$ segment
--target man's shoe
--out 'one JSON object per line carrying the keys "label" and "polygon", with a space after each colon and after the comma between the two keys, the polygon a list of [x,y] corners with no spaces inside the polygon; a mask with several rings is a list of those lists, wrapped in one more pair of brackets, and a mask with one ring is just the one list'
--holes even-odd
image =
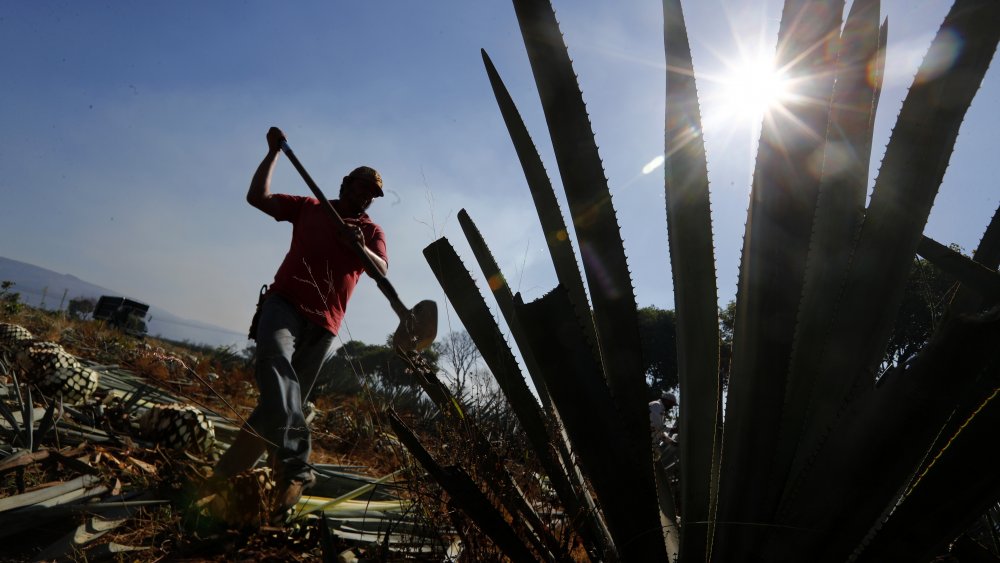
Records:
{"label": "man's shoe", "polygon": [[312,473],[307,477],[290,479],[283,487],[278,490],[276,497],[275,508],[270,522],[275,525],[283,524],[287,520],[289,513],[300,500],[304,493],[308,488],[312,487],[316,480]]}

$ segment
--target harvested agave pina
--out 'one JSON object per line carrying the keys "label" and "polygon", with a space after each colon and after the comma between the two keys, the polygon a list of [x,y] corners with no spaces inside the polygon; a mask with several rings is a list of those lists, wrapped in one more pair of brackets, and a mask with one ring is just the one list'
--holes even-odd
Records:
{"label": "harvested agave pina", "polygon": [[169,404],[152,406],[139,420],[140,434],[147,439],[173,449],[189,449],[204,453],[208,452],[215,441],[215,432],[213,423],[205,417],[204,413],[192,405]]}
{"label": "harvested agave pina", "polygon": [[57,343],[41,341],[29,341],[17,352],[15,363],[24,378],[25,382],[34,384],[43,395],[53,398],[62,397],[63,401],[69,404],[79,404],[87,401],[97,388],[99,380],[98,372],[82,365],[76,358]]}
{"label": "harvested agave pina", "polygon": [[41,341],[34,341],[19,350],[17,354],[15,364],[29,382],[41,381],[48,372],[60,368],[67,367],[79,364],[78,360],[57,343]]}
{"label": "harvested agave pina", "polygon": [[20,325],[7,323],[0,323],[0,351],[15,352],[21,347],[33,340],[32,333]]}
{"label": "harvested agave pina", "polygon": [[99,372],[77,363],[76,364],[57,368],[45,373],[41,380],[36,383],[37,387],[44,395],[52,397],[61,396],[64,402],[68,404],[78,404],[85,403],[98,388],[99,380]]}

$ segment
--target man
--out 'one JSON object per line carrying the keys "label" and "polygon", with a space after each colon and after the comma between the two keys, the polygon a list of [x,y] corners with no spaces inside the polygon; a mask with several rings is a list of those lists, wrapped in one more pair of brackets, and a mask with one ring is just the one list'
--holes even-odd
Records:
{"label": "man", "polygon": [[672,393],[663,391],[659,398],[649,403],[650,426],[651,432],[654,442],[661,438],[663,434],[667,434],[675,432],[676,430],[667,426],[668,421],[671,417],[672,410],[677,404],[676,396]]}
{"label": "man", "polygon": [[677,404],[677,397],[672,393],[664,391],[659,398],[649,403],[650,425],[653,446],[654,458],[668,467],[676,461],[677,441],[671,436],[678,431],[676,426],[668,426],[668,422],[672,419],[671,412]]}
{"label": "man", "polygon": [[272,193],[269,186],[285,135],[273,126],[266,135],[268,151],[253,176],[247,196],[247,202],[277,220],[291,222],[293,226],[291,245],[260,307],[256,336],[257,348],[255,375],[260,397],[258,404],[232,446],[221,458],[214,469],[214,479],[224,479],[252,467],[266,448],[278,487],[275,520],[283,520],[287,511],[300,499],[303,491],[314,483],[315,477],[308,464],[311,448],[309,431],[301,408],[323,365],[332,355],[334,338],[339,329],[349,298],[365,267],[353,247],[359,244],[377,271],[384,275],[388,272],[384,231],[365,214],[373,199],[382,196],[382,178],[376,170],[365,166],[356,168],[343,179],[338,200],[330,201],[348,226],[340,228],[320,202],[314,198]]}

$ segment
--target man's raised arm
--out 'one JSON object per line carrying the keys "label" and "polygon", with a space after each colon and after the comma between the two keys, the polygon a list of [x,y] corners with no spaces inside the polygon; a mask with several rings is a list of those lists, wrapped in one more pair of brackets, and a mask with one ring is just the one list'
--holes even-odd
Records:
{"label": "man's raised arm", "polygon": [[253,175],[246,198],[249,204],[270,215],[275,214],[274,203],[271,199],[270,185],[273,172],[277,159],[280,154],[280,143],[285,140],[285,136],[281,130],[272,126],[267,133],[268,151]]}

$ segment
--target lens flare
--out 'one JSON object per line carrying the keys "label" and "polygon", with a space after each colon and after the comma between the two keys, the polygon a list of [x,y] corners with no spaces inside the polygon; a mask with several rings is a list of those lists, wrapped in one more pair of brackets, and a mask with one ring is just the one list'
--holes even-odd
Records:
{"label": "lens flare", "polygon": [[665,157],[663,155],[659,155],[643,166],[642,170],[642,174],[647,175],[651,173],[661,166],[662,166],[665,161]]}

